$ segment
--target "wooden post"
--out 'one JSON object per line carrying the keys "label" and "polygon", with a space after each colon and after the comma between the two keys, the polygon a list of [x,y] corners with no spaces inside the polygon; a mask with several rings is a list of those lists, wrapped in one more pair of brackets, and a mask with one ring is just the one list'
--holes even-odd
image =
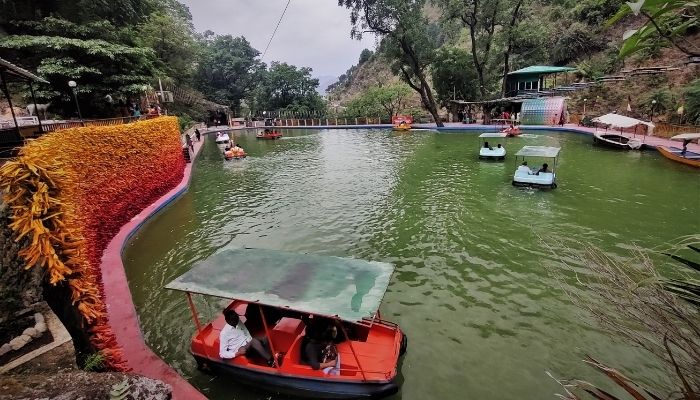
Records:
{"label": "wooden post", "polygon": [[2,84],[2,89],[4,94],[7,99],[8,103],[15,126],[18,137],[22,137],[19,126],[17,122],[12,103],[10,94],[8,88],[7,89],[6,75],[4,71],[0,71],[0,80]]}
{"label": "wooden post", "polygon": [[275,355],[276,353],[269,333],[268,326],[265,319],[264,313],[260,304],[258,304],[258,306],[265,332],[273,359],[273,365],[277,368],[278,368],[277,361]]}
{"label": "wooden post", "polygon": [[201,330],[201,325],[199,320],[197,314],[194,304],[192,300],[190,292],[186,292],[188,303],[192,313],[192,317],[198,332],[201,333],[202,329]]}
{"label": "wooden post", "polygon": [[36,114],[37,112],[37,117],[39,125],[40,132],[43,133],[43,129],[42,124],[41,117],[40,117],[37,105],[33,88],[32,82],[30,79],[29,84],[29,86],[32,99],[35,109]]}

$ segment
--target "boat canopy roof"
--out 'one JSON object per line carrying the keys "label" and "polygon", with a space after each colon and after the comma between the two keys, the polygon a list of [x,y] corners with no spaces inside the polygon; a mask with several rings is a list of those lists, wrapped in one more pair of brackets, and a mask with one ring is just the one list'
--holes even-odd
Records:
{"label": "boat canopy roof", "polygon": [[593,122],[595,122],[620,128],[630,128],[639,125],[645,125],[651,127],[656,126],[650,122],[643,121],[622,115],[611,113],[593,119]]}
{"label": "boat canopy roof", "polygon": [[537,146],[524,146],[515,156],[526,157],[533,157],[556,158],[561,150],[561,148],[557,147]]}
{"label": "boat canopy roof", "polygon": [[686,140],[693,140],[700,139],[700,133],[684,133],[686,134],[682,134],[671,137],[670,139],[673,140],[681,141]]}
{"label": "boat canopy roof", "polygon": [[297,311],[328,316],[336,316],[342,320],[357,322],[374,316],[378,310],[394,269],[393,264],[329,256],[313,255],[261,249],[226,249],[193,266],[190,270],[165,286],[168,289],[258,303],[275,307],[289,308]]}
{"label": "boat canopy roof", "polygon": [[504,132],[490,132],[486,133],[483,133],[478,137],[483,138],[503,138],[507,137],[508,134]]}

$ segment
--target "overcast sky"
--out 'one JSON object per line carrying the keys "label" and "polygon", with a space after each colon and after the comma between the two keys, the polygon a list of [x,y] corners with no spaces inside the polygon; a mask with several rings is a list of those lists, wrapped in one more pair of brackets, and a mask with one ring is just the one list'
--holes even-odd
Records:
{"label": "overcast sky", "polygon": [[[358,61],[360,52],[365,48],[375,49],[374,37],[367,36],[361,41],[350,39],[349,9],[338,7],[336,0],[291,0],[289,7],[263,62],[281,61],[300,66],[313,67],[313,76],[339,76]],[[201,32],[211,30],[218,34],[231,34],[235,36],[245,36],[253,47],[263,52],[288,0],[179,0],[190,8],[196,29]]]}

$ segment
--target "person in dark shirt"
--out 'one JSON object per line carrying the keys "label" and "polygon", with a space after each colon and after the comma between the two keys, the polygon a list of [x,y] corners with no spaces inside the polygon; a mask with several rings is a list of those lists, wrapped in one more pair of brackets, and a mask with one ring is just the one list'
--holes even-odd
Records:
{"label": "person in dark shirt", "polygon": [[[338,337],[338,328],[331,322],[328,324],[318,318],[315,318],[307,321],[307,329],[302,346],[302,362],[309,365],[315,370],[323,370],[328,373],[328,371],[336,367],[338,363],[338,358],[337,349],[335,343]],[[327,326],[322,329],[322,325]]]}
{"label": "person in dark shirt", "polygon": [[544,163],[540,169],[536,172],[536,175],[538,175],[541,173],[549,173],[552,171],[548,170],[548,164],[546,163]]}

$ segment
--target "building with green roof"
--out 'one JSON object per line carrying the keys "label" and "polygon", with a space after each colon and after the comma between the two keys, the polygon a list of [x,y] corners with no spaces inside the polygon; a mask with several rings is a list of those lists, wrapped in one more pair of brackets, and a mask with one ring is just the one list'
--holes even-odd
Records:
{"label": "building with green roof", "polygon": [[[542,91],[550,87],[556,86],[557,74],[566,74],[577,70],[575,68],[567,67],[545,66],[530,66],[519,70],[508,73],[506,80],[506,91],[505,96],[508,97],[520,95],[532,92],[537,92]],[[554,75],[550,82],[546,77]]]}

